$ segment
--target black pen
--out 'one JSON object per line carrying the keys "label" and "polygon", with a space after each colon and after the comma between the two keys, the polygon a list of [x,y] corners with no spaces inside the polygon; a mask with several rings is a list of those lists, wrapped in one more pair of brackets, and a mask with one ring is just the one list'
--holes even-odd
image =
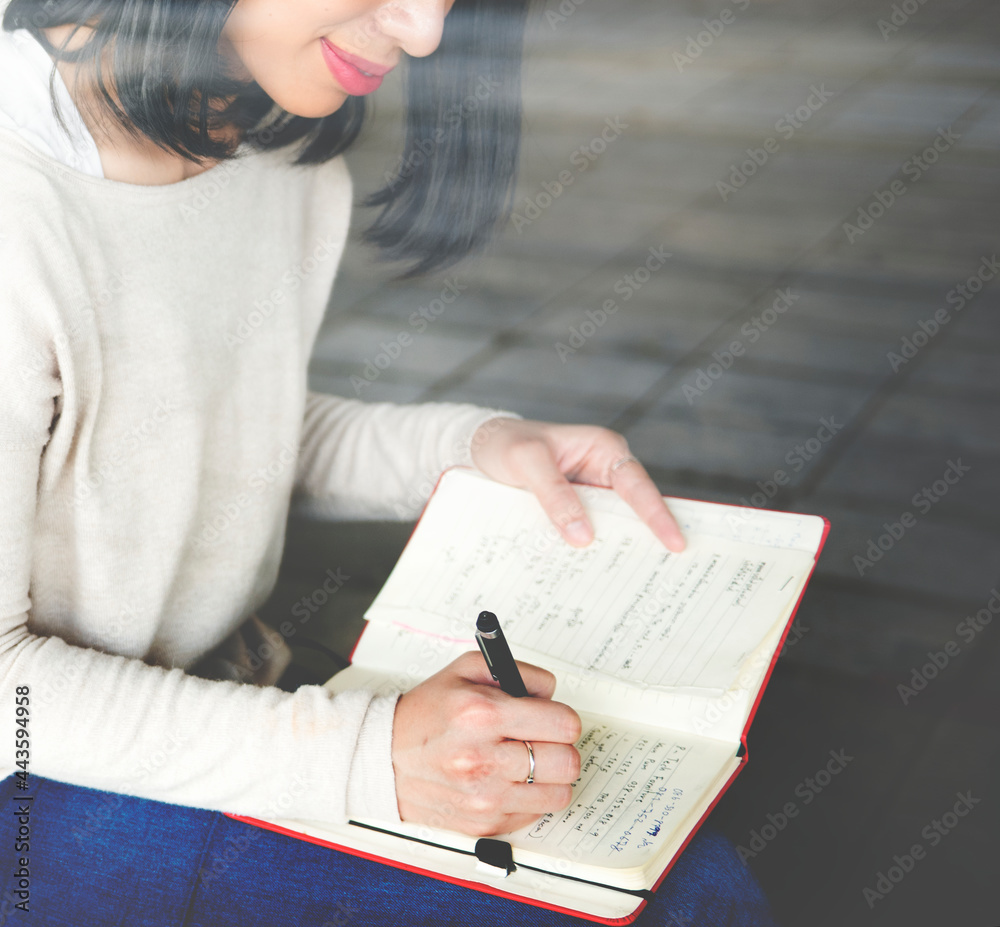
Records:
{"label": "black pen", "polygon": [[493,678],[504,692],[514,697],[527,697],[528,693],[505,638],[496,615],[488,611],[482,611],[477,618],[475,636],[488,668]]}

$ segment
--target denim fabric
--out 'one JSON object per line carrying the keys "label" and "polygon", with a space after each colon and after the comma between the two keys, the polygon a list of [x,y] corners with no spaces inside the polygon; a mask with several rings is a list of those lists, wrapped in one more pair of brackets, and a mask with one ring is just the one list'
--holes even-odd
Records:
{"label": "denim fabric", "polygon": [[[92,790],[32,776],[27,792],[16,789],[13,776],[0,783],[0,925],[29,924],[44,927],[302,927],[359,927],[363,925],[547,927],[587,923],[575,918],[477,892],[246,825],[221,814]],[[775,927],[768,904],[758,884],[728,840],[703,829],[694,839],[636,923],[642,927]],[[30,812],[30,915],[14,910],[16,808],[26,795],[33,795]]]}

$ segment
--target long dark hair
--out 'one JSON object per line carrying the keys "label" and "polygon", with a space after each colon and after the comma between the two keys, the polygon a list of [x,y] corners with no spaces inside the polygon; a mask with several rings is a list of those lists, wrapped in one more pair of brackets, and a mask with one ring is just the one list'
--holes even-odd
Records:
{"label": "long dark hair", "polygon": [[[249,84],[229,76],[219,46],[224,25],[237,0],[11,0],[2,19],[4,30],[28,29],[56,60],[92,62],[103,109],[126,131],[194,162],[233,159],[237,144],[211,135],[222,126],[240,129],[241,140],[262,151],[303,142],[295,164],[320,165],[345,151],[359,136],[365,116],[365,99],[352,96],[335,114],[321,118],[296,117],[279,109],[255,82]],[[410,60],[406,140],[396,171],[388,172],[383,187],[363,200],[365,205],[382,208],[364,238],[379,247],[385,259],[407,262],[404,278],[445,267],[482,248],[508,216],[517,168],[521,122],[520,64],[527,0],[457,0],[446,21],[440,48],[429,57]],[[41,30],[62,25],[95,23],[95,32],[86,45],[72,53],[52,47]],[[99,63],[110,49],[110,81],[120,104],[115,101]],[[54,89],[55,65],[49,87]]]}

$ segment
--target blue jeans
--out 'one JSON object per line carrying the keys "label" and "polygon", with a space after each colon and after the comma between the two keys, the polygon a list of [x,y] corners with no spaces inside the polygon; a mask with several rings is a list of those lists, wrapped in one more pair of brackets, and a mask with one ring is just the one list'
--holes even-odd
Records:
{"label": "blue jeans", "polygon": [[[575,918],[492,896],[256,828],[214,812],[166,804],[68,785],[31,775],[27,791],[17,790],[14,776],[0,782],[0,925],[33,925],[37,927],[257,927],[361,927],[365,925],[455,925],[539,927],[586,924]],[[636,923],[664,927],[775,927],[768,904],[756,880],[727,840],[703,829],[690,844]],[[19,887],[15,838],[18,829],[17,808],[26,795],[31,795],[28,915],[13,909]]]}

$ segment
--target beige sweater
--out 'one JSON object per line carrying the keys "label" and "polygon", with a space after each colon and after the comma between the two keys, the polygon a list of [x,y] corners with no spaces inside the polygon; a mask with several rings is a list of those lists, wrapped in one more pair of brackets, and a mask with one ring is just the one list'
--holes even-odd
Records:
{"label": "beige sweater", "polygon": [[[471,406],[370,404],[307,393],[306,368],[347,233],[352,187],[342,159],[311,169],[291,167],[292,151],[254,153],[171,186],[138,186],[87,176],[44,155],[10,129],[0,128],[0,704],[13,717],[15,687],[30,686],[30,772],[77,784],[182,804],[247,814],[339,820],[350,814],[397,819],[390,749],[394,698],[358,691],[331,698],[320,686],[294,692],[201,678],[185,673],[214,648],[239,641],[239,630],[270,593],[276,578],[292,493],[330,516],[397,517],[423,499],[443,467],[469,463],[470,436],[493,412]],[[10,740],[0,753],[0,776],[13,771],[14,745]]]}

